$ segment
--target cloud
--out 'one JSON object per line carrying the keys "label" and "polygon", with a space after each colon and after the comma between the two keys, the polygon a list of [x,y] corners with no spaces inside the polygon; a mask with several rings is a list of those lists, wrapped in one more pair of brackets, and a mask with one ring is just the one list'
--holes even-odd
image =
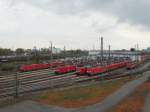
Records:
{"label": "cloud", "polygon": [[150,17],[150,11],[149,13],[150,8],[150,4],[149,0],[22,0],[25,2],[31,3],[31,4],[44,10],[50,11],[54,12],[58,14],[73,14],[71,15],[78,14],[84,12],[93,11],[100,12],[104,12],[117,17],[119,22],[128,22],[131,24],[137,25],[141,25],[146,27],[150,27],[150,21],[149,23]]}
{"label": "cloud", "polygon": [[[10,47],[15,45],[15,47],[33,48],[34,44],[38,47],[44,47],[49,46],[49,40],[53,41],[56,46],[63,48],[64,44],[68,48],[74,48],[91,49],[94,43],[95,47],[99,49],[99,44],[98,37],[104,36],[105,40],[105,48],[107,48],[108,44],[111,44],[113,49],[118,49],[129,48],[133,46],[138,43],[142,45],[142,48],[149,45],[145,43],[149,41],[149,29],[145,30],[144,28],[149,28],[149,15],[150,15],[148,11],[150,2],[147,0],[4,0],[0,0],[0,39],[3,41],[1,45],[2,46]],[[147,12],[144,11],[147,10]]]}

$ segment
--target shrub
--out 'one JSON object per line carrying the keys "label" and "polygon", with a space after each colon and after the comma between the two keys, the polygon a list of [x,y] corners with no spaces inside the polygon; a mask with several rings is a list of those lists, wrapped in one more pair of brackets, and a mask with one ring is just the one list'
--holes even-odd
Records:
{"label": "shrub", "polygon": [[11,71],[15,69],[17,67],[13,64],[2,64],[0,69],[3,71]]}

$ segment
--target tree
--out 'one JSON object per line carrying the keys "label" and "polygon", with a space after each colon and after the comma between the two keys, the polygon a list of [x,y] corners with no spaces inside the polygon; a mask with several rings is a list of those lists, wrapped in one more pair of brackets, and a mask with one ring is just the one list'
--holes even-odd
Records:
{"label": "tree", "polygon": [[25,53],[25,50],[21,48],[17,48],[15,52],[17,55],[21,55]]}
{"label": "tree", "polygon": [[130,51],[132,52],[136,51],[135,48],[131,48]]}
{"label": "tree", "polygon": [[5,56],[14,54],[13,53],[13,51],[11,49],[1,48],[0,49],[0,56]]}

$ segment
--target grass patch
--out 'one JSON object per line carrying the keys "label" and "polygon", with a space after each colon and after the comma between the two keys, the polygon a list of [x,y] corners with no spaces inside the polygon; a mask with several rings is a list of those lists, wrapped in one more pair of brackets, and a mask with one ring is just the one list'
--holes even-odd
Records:
{"label": "grass patch", "polygon": [[10,105],[16,104],[18,101],[12,98],[11,99],[7,99],[3,100],[0,101],[0,107],[4,107]]}
{"label": "grass patch", "polygon": [[48,91],[43,93],[34,100],[45,104],[51,105],[54,105],[66,107],[71,108],[75,107],[79,107],[89,105],[94,104],[101,101],[102,100],[107,96],[109,95],[118,89],[124,84],[132,79],[128,77],[125,78],[116,80],[109,81],[104,83],[89,85],[85,87],[78,87],[66,90],[59,91]]}

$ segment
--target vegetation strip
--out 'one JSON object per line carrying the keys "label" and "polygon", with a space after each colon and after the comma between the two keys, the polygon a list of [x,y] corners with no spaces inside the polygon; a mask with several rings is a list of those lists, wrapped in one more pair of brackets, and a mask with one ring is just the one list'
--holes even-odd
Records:
{"label": "vegetation strip", "polygon": [[104,98],[118,89],[124,84],[130,80],[132,80],[129,78],[123,78],[125,79],[120,79],[113,81],[112,81],[105,83],[90,85],[83,88],[79,87],[66,90],[60,91],[49,91],[45,92],[36,99],[36,101],[46,104],[52,105],[56,105],[66,107],[72,108],[75,107],[80,107],[92,104],[94,104],[104,99]]}

